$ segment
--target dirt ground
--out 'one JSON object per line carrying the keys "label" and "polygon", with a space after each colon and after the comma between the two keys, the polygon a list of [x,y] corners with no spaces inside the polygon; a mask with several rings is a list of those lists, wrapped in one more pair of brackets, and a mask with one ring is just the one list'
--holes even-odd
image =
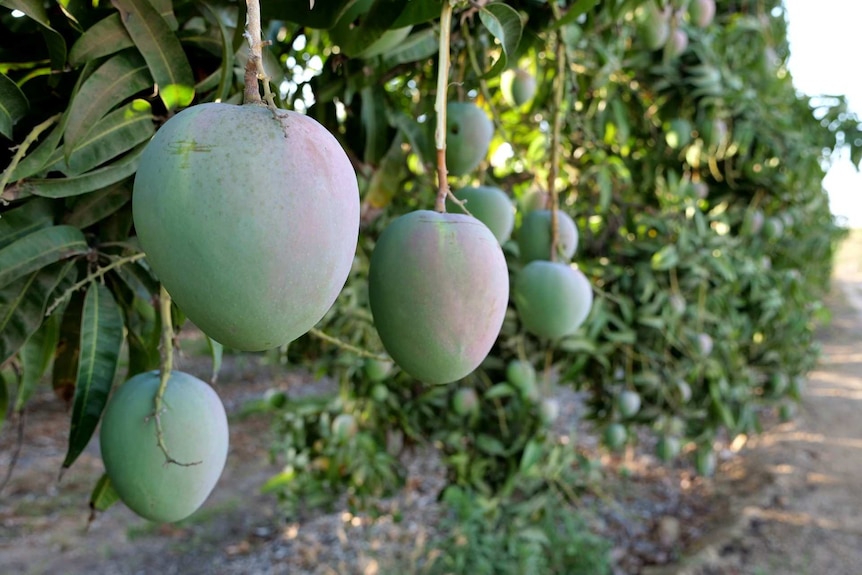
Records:
{"label": "dirt ground", "polygon": [[[225,473],[205,506],[189,519],[171,527],[146,523],[119,504],[87,525],[89,492],[103,470],[95,441],[74,466],[57,481],[68,431],[68,414],[47,390],[37,396],[28,416],[18,466],[0,496],[0,574],[264,574],[277,573],[382,575],[417,553],[432,534],[438,512],[436,496],[443,483],[438,460],[432,450],[411,454],[407,487],[393,499],[379,503],[377,520],[353,516],[342,509],[290,521],[280,516],[274,496],[260,494],[260,485],[280,469],[269,460],[270,424],[265,418],[236,416],[245,401],[259,397],[269,388],[294,390],[323,385],[307,383],[309,378],[262,364],[259,357],[245,355],[226,360],[218,388],[231,417],[231,447]],[[698,479],[683,465],[666,471],[640,455],[626,464],[636,471],[619,503],[626,511],[623,528],[606,516],[603,524],[615,537],[615,573],[654,575],[861,575],[862,565],[862,437],[862,234],[854,234],[841,250],[828,303],[835,319],[820,332],[823,360],[810,376],[798,417],[790,423],[775,423],[763,434],[724,451],[715,480]],[[16,442],[14,420],[0,432],[0,481],[4,475]],[[187,357],[178,367],[205,377],[209,365],[199,358]],[[566,397],[562,411],[577,411],[577,398]],[[670,524],[680,533],[663,542]]]}

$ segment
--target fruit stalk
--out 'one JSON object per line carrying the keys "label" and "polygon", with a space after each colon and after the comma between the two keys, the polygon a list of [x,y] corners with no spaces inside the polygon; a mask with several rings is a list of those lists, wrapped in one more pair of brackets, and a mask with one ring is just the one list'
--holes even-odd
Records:
{"label": "fruit stalk", "polygon": [[559,198],[556,186],[556,181],[558,172],[560,139],[563,120],[562,107],[565,84],[566,60],[565,46],[559,29],[556,34],[556,58],[557,68],[554,87],[553,102],[553,117],[550,156],[550,163],[548,175],[549,207],[551,211],[551,230],[550,261],[556,261],[558,241],[558,220]]}
{"label": "fruit stalk", "polygon": [[447,126],[446,117],[448,84],[450,57],[449,51],[452,16],[452,6],[448,0],[444,0],[440,23],[440,33],[438,53],[438,66],[437,89],[435,105],[436,119],[435,142],[437,161],[438,192],[435,204],[435,211],[445,213],[445,203],[449,190],[447,177],[446,156],[446,134]]}
{"label": "fruit stalk", "polygon": [[202,462],[182,463],[174,459],[169,453],[165,440],[160,418],[163,408],[163,400],[173,368],[173,354],[174,334],[171,313],[171,299],[163,284],[160,288],[159,305],[162,326],[161,333],[161,343],[163,350],[162,360],[160,366],[160,383],[154,399],[154,409],[153,418],[155,422],[157,443],[165,458],[165,464],[174,464],[185,467],[197,465]]}
{"label": "fruit stalk", "polygon": [[249,46],[249,55],[245,70],[244,82],[245,86],[243,98],[245,104],[261,104],[262,100],[259,92],[258,80],[262,81],[266,104],[272,109],[276,108],[269,84],[269,78],[265,71],[262,56],[262,48],[269,42],[261,41],[261,34],[260,5],[259,0],[247,0],[247,17],[245,37]]}
{"label": "fruit stalk", "polygon": [[311,328],[308,333],[312,336],[343,349],[360,357],[385,361],[391,361],[388,356],[374,353],[365,349],[352,345],[337,338],[329,335],[319,329]]}

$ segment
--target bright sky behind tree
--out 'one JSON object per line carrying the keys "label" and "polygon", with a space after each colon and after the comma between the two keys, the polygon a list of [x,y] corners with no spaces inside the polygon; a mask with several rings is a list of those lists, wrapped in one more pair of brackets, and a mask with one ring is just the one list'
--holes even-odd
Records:
{"label": "bright sky behind tree", "polygon": [[[862,117],[862,74],[853,63],[853,57],[858,50],[859,27],[862,22],[862,0],[784,0],[789,24],[789,37],[791,53],[789,68],[798,90],[808,95],[847,95],[851,109]],[[856,228],[862,227],[862,174],[858,173],[849,160],[849,154],[845,153],[831,168],[824,182],[825,188],[829,191],[831,211],[836,215],[846,219],[848,224]]]}

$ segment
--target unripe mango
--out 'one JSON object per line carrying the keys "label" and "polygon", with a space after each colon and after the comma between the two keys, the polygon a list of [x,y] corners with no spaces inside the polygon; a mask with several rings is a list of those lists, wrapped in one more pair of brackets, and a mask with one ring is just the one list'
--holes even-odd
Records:
{"label": "unripe mango", "polygon": [[[478,187],[466,187],[454,192],[455,197],[464,203],[465,208],[477,219],[486,225],[492,232],[500,244],[504,243],[510,238],[515,222],[515,209],[512,200],[499,188],[491,186],[480,186]],[[447,204],[447,209],[454,213],[463,213],[460,207],[450,200]]]}
{"label": "unripe mango", "polygon": [[691,0],[689,7],[689,16],[692,23],[696,26],[703,28],[707,27],[713,20],[716,12],[715,0]]}
{"label": "unripe mango", "polygon": [[501,247],[487,226],[467,215],[420,210],[398,217],[382,233],[372,254],[369,271],[369,299],[374,322],[386,351],[401,368],[414,377],[428,383],[448,383],[464,377],[475,369],[487,355],[498,336],[507,308],[509,289],[507,265]]}
{"label": "unripe mango", "polygon": [[276,115],[264,106],[208,103],[187,108],[169,120],[156,134],[142,154],[134,185],[133,214],[137,234],[150,266],[183,312],[209,336],[230,348],[249,351],[269,349],[288,343],[313,327],[333,304],[350,271],[358,238],[359,198],[356,175],[340,143],[320,124],[303,114],[279,110]]}
{"label": "unripe mango", "polygon": [[100,432],[100,447],[107,474],[120,498],[132,511],[149,520],[163,522],[175,522],[189,516],[203,504],[219,479],[226,461],[229,439],[227,418],[221,400],[209,385],[191,375],[177,371],[171,372],[159,416],[165,444],[171,457],[182,465],[167,463],[165,455],[157,444],[156,422],[154,416],[154,399],[160,383],[159,371],[151,371],[136,375],[115,390],[103,414]]}
{"label": "unripe mango", "polygon": [[457,176],[468,174],[476,169],[487,154],[493,134],[494,128],[492,121],[482,109],[470,102],[450,102],[447,107],[446,161],[448,173]]}
{"label": "unripe mango", "polygon": [[592,305],[593,295],[591,286],[583,273],[564,263],[535,260],[522,269],[515,283],[514,290],[514,301],[521,320],[526,330],[537,336],[555,339],[574,333],[586,318]]}
{"label": "unripe mango", "polygon": [[[518,232],[518,243],[522,262],[528,263],[534,260],[549,260],[551,256],[551,210],[533,210],[524,216]],[[566,213],[561,210],[556,210],[558,240],[557,244],[558,254],[563,260],[570,260],[576,251],[579,237],[577,228],[572,218]]]}
{"label": "unripe mango", "polygon": [[504,98],[507,102],[516,107],[520,107],[532,99],[535,94],[537,87],[537,83],[535,77],[528,71],[521,68],[505,70],[501,78],[501,88]]}

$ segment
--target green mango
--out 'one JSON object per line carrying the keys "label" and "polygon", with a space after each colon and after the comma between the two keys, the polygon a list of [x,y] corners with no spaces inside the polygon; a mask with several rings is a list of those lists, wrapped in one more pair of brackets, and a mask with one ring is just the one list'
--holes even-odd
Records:
{"label": "green mango", "polygon": [[336,139],[313,118],[281,109],[276,115],[264,106],[206,103],[183,110],[160,128],[141,156],[133,190],[133,216],[137,234],[150,266],[183,312],[211,338],[231,348],[249,351],[270,349],[289,343],[312,328],[332,306],[347,278],[356,251],[359,221],[359,196],[356,176],[348,157]]}
{"label": "green mango", "polygon": [[160,384],[160,372],[148,371],[137,375],[118,387],[111,397],[103,414],[99,436],[101,452],[107,474],[120,498],[133,512],[149,520],[161,522],[176,522],[190,515],[201,506],[210,494],[222,473],[227,458],[229,438],[227,418],[223,404],[213,389],[206,383],[188,374],[177,371],[171,372],[163,398],[162,411],[158,414],[166,447],[171,457],[179,463],[167,463],[165,455],[157,444],[156,423],[154,416],[154,399]]}

